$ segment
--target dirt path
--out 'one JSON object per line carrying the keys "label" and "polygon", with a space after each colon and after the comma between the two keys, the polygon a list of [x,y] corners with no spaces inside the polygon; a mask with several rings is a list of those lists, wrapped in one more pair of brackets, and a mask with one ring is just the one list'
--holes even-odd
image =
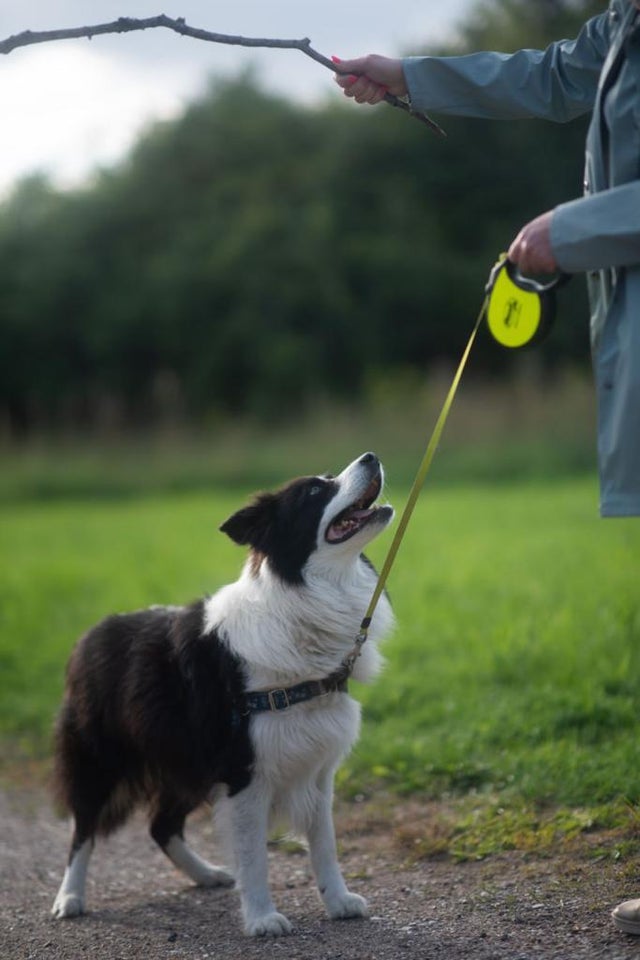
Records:
{"label": "dirt path", "polygon": [[[608,911],[621,898],[640,894],[640,876],[629,879],[629,864],[619,865],[608,859],[594,861],[582,847],[544,860],[508,854],[477,863],[457,864],[446,861],[406,864],[406,853],[394,842],[394,828],[402,818],[420,816],[420,808],[396,806],[383,817],[365,804],[340,808],[337,818],[343,868],[352,889],[370,899],[371,921],[330,922],[325,916],[309,876],[305,854],[274,850],[271,854],[271,874],[276,903],[295,925],[294,936],[276,941],[251,941],[240,934],[237,896],[232,890],[206,891],[188,887],[147,837],[144,821],[138,819],[96,850],[90,875],[87,915],[75,921],[53,921],[48,917],[67,853],[68,825],[54,818],[42,790],[16,788],[0,793],[2,823],[0,869],[0,955],[3,960],[126,960],[262,958],[296,960],[396,960],[403,957],[424,960],[551,960],[625,960],[640,954],[640,941],[615,932]],[[189,837],[195,848],[215,860],[215,845],[208,817],[197,815],[190,824]]]}

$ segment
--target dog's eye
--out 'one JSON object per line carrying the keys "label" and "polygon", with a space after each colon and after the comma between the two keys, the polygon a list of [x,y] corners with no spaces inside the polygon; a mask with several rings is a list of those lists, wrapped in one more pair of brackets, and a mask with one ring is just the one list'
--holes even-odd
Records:
{"label": "dog's eye", "polygon": [[309,497],[310,496],[314,496],[322,492],[322,486],[318,484],[311,486],[308,490]]}

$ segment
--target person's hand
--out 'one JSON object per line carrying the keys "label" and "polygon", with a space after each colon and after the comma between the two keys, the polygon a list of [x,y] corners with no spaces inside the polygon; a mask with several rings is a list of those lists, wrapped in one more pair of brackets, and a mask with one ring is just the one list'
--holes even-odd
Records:
{"label": "person's hand", "polygon": [[382,101],[387,92],[402,97],[408,93],[401,60],[373,54],[350,60],[341,60],[336,57],[331,58],[345,73],[336,74],[336,81],[347,97],[355,99],[359,103],[376,104]]}
{"label": "person's hand", "polygon": [[554,256],[551,244],[550,229],[553,210],[543,214],[524,226],[510,246],[508,253],[508,259],[517,264],[521,272],[526,274],[547,273],[557,272],[559,268]]}

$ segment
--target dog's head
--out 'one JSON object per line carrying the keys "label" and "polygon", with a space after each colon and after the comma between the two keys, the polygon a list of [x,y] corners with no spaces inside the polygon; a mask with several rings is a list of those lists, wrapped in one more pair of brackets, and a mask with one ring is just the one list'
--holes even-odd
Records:
{"label": "dog's head", "polygon": [[365,545],[387,526],[393,516],[393,509],[389,505],[376,506],[375,502],[381,494],[384,478],[383,467],[375,454],[366,453],[348,466],[336,478],[330,475],[305,477],[294,480],[276,492],[259,494],[251,504],[231,516],[220,529],[238,544],[249,545],[257,558],[267,557],[271,570],[289,583],[303,583],[305,569],[312,556],[317,554],[328,560],[345,561],[356,558]]}

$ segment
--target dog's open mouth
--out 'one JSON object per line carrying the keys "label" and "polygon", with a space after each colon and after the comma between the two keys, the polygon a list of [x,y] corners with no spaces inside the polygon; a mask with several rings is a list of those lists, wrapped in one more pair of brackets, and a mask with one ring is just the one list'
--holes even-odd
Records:
{"label": "dog's open mouth", "polygon": [[325,538],[329,543],[340,543],[346,541],[357,533],[375,517],[379,510],[373,504],[381,492],[381,477],[379,473],[370,483],[361,498],[339,513],[332,521],[326,531]]}

